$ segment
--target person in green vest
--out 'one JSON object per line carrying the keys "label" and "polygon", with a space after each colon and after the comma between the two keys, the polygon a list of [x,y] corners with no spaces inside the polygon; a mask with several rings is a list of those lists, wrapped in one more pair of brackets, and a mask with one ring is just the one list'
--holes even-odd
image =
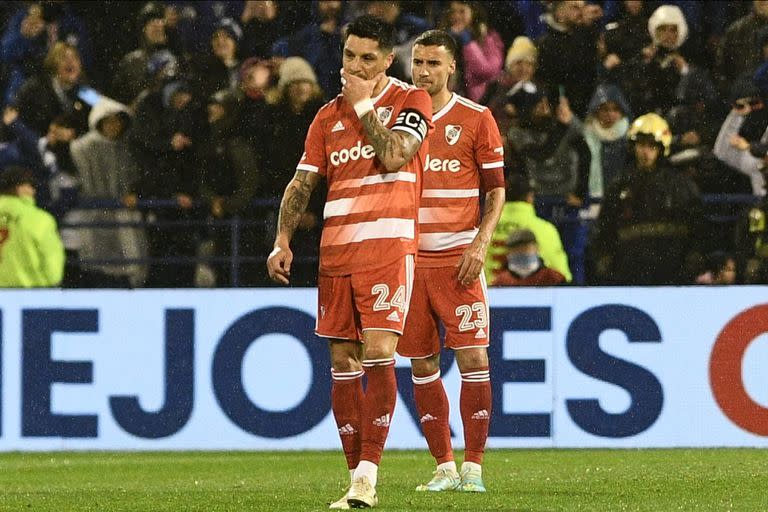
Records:
{"label": "person in green vest", "polygon": [[512,173],[507,178],[506,194],[507,200],[503,208],[501,216],[492,237],[485,263],[484,269],[488,282],[493,282],[496,272],[506,269],[507,239],[512,231],[523,229],[528,229],[535,235],[539,248],[539,254],[546,266],[560,272],[570,284],[572,280],[572,275],[559,232],[553,224],[537,216],[533,205],[534,195],[532,186],[528,178],[520,173]]}
{"label": "person in green vest", "polygon": [[54,287],[59,285],[63,276],[65,257],[63,244],[58,231],[56,222],[52,215],[36,206],[35,201],[35,179],[31,171],[22,167],[10,166],[0,172],[0,287],[9,288]]}

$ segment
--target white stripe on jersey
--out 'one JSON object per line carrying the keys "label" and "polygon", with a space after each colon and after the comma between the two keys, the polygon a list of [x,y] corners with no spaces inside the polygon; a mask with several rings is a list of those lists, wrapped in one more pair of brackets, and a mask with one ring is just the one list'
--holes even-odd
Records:
{"label": "white stripe on jersey", "polygon": [[504,166],[504,162],[502,161],[496,161],[498,162],[484,163],[481,166],[482,169],[488,169],[499,168]]}
{"label": "white stripe on jersey", "polygon": [[483,106],[468,99],[462,96],[458,96],[458,102],[467,107],[480,112],[484,112],[488,107]]}
{"label": "white stripe on jersey", "polygon": [[400,172],[372,175],[357,179],[342,180],[332,184],[331,189],[335,191],[352,188],[359,188],[363,186],[380,184],[385,183],[390,183],[396,181],[402,181],[414,183],[416,182],[416,174],[411,172],[399,171]]}
{"label": "white stripe on jersey", "polygon": [[455,221],[458,216],[459,219],[466,209],[462,206],[458,207],[431,207],[419,207],[419,224],[442,223],[446,223],[451,221]]}
{"label": "white stripe on jersey", "polygon": [[329,241],[324,246],[337,245],[341,245],[375,239],[381,239],[400,238],[413,239],[415,236],[415,223],[413,219],[390,218],[382,218],[375,221],[328,227],[325,227],[323,233],[323,241]]}
{"label": "white stripe on jersey", "polygon": [[308,164],[298,164],[296,168],[297,170],[301,170],[306,171],[317,173],[319,170],[318,166],[316,166]]}
{"label": "white stripe on jersey", "polygon": [[471,243],[478,231],[476,228],[471,230],[454,233],[420,233],[419,238],[419,249],[427,251],[437,251],[446,250],[455,247]]}
{"label": "white stripe on jersey", "polygon": [[423,189],[421,197],[424,198],[460,198],[479,197],[479,189]]}

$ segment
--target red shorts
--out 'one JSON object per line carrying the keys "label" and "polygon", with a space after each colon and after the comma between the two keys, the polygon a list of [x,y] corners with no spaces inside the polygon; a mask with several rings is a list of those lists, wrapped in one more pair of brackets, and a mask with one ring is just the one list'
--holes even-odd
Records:
{"label": "red shorts", "polygon": [[451,266],[436,268],[417,268],[415,275],[413,294],[410,306],[410,312],[406,328],[397,345],[397,352],[402,356],[412,358],[424,358],[440,353],[440,339],[438,329],[438,320],[445,326],[445,346],[454,350],[473,347],[487,347],[489,343],[489,316],[486,281],[482,272],[477,280],[467,287],[458,282],[458,268]]}
{"label": "red shorts", "polygon": [[414,272],[414,255],[407,255],[393,264],[370,271],[343,276],[318,276],[318,312],[315,332],[319,337],[352,340],[362,340],[362,331],[367,330],[384,330],[402,334],[409,308]]}

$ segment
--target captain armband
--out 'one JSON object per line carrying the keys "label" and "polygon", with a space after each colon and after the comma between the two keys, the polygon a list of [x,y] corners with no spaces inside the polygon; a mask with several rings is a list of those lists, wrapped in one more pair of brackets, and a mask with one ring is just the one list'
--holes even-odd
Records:
{"label": "captain armband", "polygon": [[419,142],[423,142],[427,134],[428,128],[428,122],[418,110],[412,109],[405,109],[399,113],[399,114],[391,129],[396,130],[403,131],[412,135],[417,138]]}

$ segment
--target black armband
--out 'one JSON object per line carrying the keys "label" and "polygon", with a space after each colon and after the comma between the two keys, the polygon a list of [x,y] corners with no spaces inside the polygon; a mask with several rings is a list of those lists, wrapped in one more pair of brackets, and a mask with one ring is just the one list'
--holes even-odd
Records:
{"label": "black armband", "polygon": [[422,113],[414,109],[404,109],[399,114],[391,130],[397,130],[409,133],[415,137],[421,142],[423,142],[427,134],[428,128],[428,123],[422,114]]}

